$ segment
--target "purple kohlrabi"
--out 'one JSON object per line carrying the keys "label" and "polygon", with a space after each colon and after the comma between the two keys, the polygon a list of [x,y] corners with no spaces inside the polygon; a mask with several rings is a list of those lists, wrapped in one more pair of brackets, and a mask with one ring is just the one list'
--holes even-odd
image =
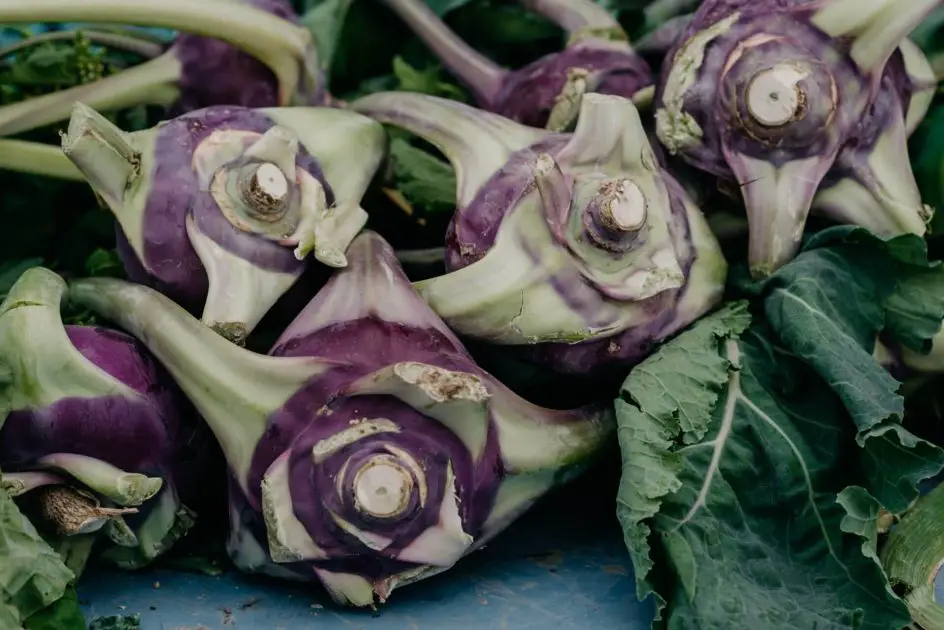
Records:
{"label": "purple kohlrabi", "polygon": [[82,102],[98,110],[116,110],[139,104],[154,104],[172,108],[173,115],[215,105],[235,105],[253,107],[324,104],[327,96],[309,31],[298,24],[298,18],[288,0],[231,0],[225,4],[180,0],[37,0],[25,3],[0,3],[0,23],[59,21],[76,20],[103,23],[113,22],[160,26],[182,31],[169,49],[160,56],[101,80],[0,107],[0,135],[16,134],[68,118],[73,102]]}
{"label": "purple kohlrabi", "polygon": [[[701,5],[663,69],[656,96],[656,129],[662,145],[704,171],[739,183],[750,223],[749,260],[752,274],[763,278],[795,256],[814,197],[840,151],[852,138],[860,138],[859,145],[850,148],[848,163],[854,170],[866,160],[871,171],[883,170],[878,182],[866,181],[866,189],[898,197],[890,211],[898,216],[883,218],[870,217],[865,221],[923,234],[926,209],[901,190],[911,188],[908,182],[887,182],[887,171],[900,172],[907,163],[907,152],[889,158],[886,154],[903,147],[896,130],[884,128],[884,113],[874,115],[875,134],[859,128],[880,92],[887,61],[911,31],[941,0],[882,0],[864,3],[860,0],[709,0]],[[900,163],[890,168],[878,163],[890,159]]]}
{"label": "purple kohlrabi", "polygon": [[66,289],[65,281],[47,268],[34,268],[23,273],[0,307],[0,461],[4,488],[13,496],[38,499],[43,515],[58,534],[70,536],[102,531],[117,544],[105,553],[124,566],[141,566],[165,550],[192,525],[194,515],[182,502],[196,496],[187,490],[201,487],[199,459],[205,455],[189,450],[200,431],[191,407],[168,375],[139,342],[124,333],[97,327],[63,325],[59,306]]}
{"label": "purple kohlrabi", "polygon": [[713,307],[720,300],[728,266],[700,211],[678,183],[657,162],[635,106],[623,97],[590,93],[584,97],[574,134],[549,133],[452,101],[419,94],[394,92],[373,94],[352,103],[353,108],[380,121],[405,128],[437,146],[450,159],[457,173],[457,210],[446,235],[446,275],[419,282],[416,286],[435,311],[459,333],[499,344],[530,345],[537,359],[562,372],[587,373],[610,364],[627,364],[640,360],[659,342]]}
{"label": "purple kohlrabi", "polygon": [[571,34],[563,52],[549,54],[520,69],[510,70],[500,67],[467,44],[431,11],[424,0],[382,0],[431,48],[448,70],[470,89],[479,107],[527,125],[559,131],[569,128],[575,120],[583,95],[589,91],[644,99],[650,98],[654,79],[648,66],[632,49],[625,33],[614,18],[592,0],[525,0],[526,7],[556,22]]}
{"label": "purple kohlrabi", "polygon": [[813,199],[812,211],[839,222],[862,226],[879,235],[889,237],[908,232],[923,234],[934,212],[922,202],[908,154],[907,139],[923,119],[929,108],[938,84],[928,59],[914,43],[905,39],[886,64],[880,89],[850,138],[844,145]]}
{"label": "purple kohlrabi", "polygon": [[556,412],[526,402],[476,366],[460,342],[411,287],[388,244],[373,232],[362,232],[349,247],[349,266],[337,272],[276,342],[269,355],[258,355],[223,340],[159,292],[115,279],[83,279],[72,282],[70,296],[140,337],[172,374],[217,435],[234,477],[231,556],[242,569],[320,581],[337,601],[364,607],[386,599],[395,587],[441,572],[500,532],[550,488],[572,477],[615,436],[614,419],[608,405]]}
{"label": "purple kohlrabi", "polygon": [[248,108],[221,106],[195,111],[140,132],[125,133],[90,108],[77,103],[62,147],[117,218],[119,252],[132,280],[152,285],[189,308],[203,308],[203,320],[233,341],[243,340],[280,296],[290,288],[305,270],[307,252],[328,266],[345,266],[344,250],[367,220],[359,202],[383,157],[387,142],[381,124],[353,112],[332,108]]}

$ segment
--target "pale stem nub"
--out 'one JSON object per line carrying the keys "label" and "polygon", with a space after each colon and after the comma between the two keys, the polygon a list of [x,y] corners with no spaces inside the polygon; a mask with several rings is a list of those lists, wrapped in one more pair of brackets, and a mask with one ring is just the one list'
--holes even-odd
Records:
{"label": "pale stem nub", "polygon": [[288,196],[289,190],[289,183],[279,167],[271,162],[251,166],[248,170],[240,179],[240,185],[241,193],[246,204],[263,220],[277,220],[280,216],[280,211]]}
{"label": "pale stem nub", "polygon": [[607,229],[622,232],[636,231],[642,228],[647,218],[647,200],[639,186],[629,179],[610,181],[602,187],[601,193],[604,197],[601,210],[601,220]]}
{"label": "pale stem nub", "polygon": [[748,83],[746,101],[749,114],[759,123],[768,127],[776,127],[784,125],[796,119],[802,110],[804,95],[798,83],[807,75],[791,65],[781,64],[759,72]]}
{"label": "pale stem nub", "polygon": [[354,496],[357,509],[361,512],[377,518],[392,518],[400,515],[408,506],[414,483],[409,471],[392,457],[387,455],[379,455],[367,461],[356,473],[354,479]]}
{"label": "pale stem nub", "polygon": [[61,485],[45,489],[39,500],[43,517],[53,526],[60,535],[68,536],[93,532],[101,528],[109,519],[138,512],[137,508],[102,508],[97,499],[89,493]]}

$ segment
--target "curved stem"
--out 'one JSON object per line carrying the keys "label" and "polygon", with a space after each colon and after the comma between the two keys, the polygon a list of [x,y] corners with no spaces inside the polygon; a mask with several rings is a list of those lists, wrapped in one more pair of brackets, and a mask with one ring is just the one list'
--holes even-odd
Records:
{"label": "curved stem", "polygon": [[15,497],[26,493],[41,487],[66,484],[66,479],[58,475],[44,471],[23,471],[21,472],[4,472],[0,478],[0,488],[7,492],[10,496]]}
{"label": "curved stem", "polygon": [[308,31],[268,12],[251,6],[217,0],[202,0],[195,2],[188,0],[84,0],[33,0],[24,3],[18,0],[1,0],[0,5],[0,23],[83,21],[98,23],[113,23],[145,25],[179,30],[226,41],[253,56],[271,68],[280,82],[280,103],[287,105],[302,79],[302,67],[307,80],[316,81],[317,65],[314,61],[315,51]]}
{"label": "curved stem", "polygon": [[313,357],[277,357],[257,354],[239,347],[219,335],[165,296],[144,286],[110,278],[84,278],[70,283],[70,299],[111,320],[142,341],[171,374],[199,411],[219,441],[231,469],[244,492],[249,492],[247,478],[255,448],[265,431],[267,418],[284,404],[307,381],[329,368],[329,361]]}
{"label": "curved stem", "polygon": [[410,28],[436,55],[447,69],[470,89],[480,104],[491,104],[498,94],[507,71],[474,49],[464,41],[453,31],[426,5],[425,0],[380,0],[401,18]]}
{"label": "curved stem", "polygon": [[163,485],[163,479],[140,474],[126,472],[103,460],[72,453],[52,453],[36,460],[36,466],[43,468],[52,468],[66,473],[89,488],[121,506],[128,507],[138,506],[155,495]]}
{"label": "curved stem", "polygon": [[105,32],[76,29],[64,31],[56,31],[38,34],[21,40],[0,49],[0,58],[5,57],[28,48],[50,42],[76,39],[81,36],[87,39],[92,43],[136,54],[149,59],[159,56],[164,51],[164,46],[134,36]]}
{"label": "curved stem", "polygon": [[507,118],[447,99],[413,92],[378,92],[363,97],[350,104],[351,109],[382,123],[403,128],[432,144],[444,154],[456,171],[458,204],[460,208],[470,203],[484,183],[507,162],[511,154],[544,138],[548,134],[543,130],[524,126]]}
{"label": "curved stem", "polygon": [[14,103],[0,108],[0,135],[14,135],[61,121],[69,118],[74,103],[80,102],[96,110],[117,110],[141,104],[169,106],[178,99],[179,93],[176,85],[181,75],[181,65],[173,49],[158,57],[96,81]]}
{"label": "curved stem", "polygon": [[571,34],[588,29],[617,29],[622,30],[617,20],[602,7],[592,0],[521,0],[524,7],[549,19]]}
{"label": "curved stem", "polygon": [[0,139],[0,169],[50,177],[67,180],[84,182],[85,178],[75,165],[68,159],[59,147],[36,142],[6,139]]}

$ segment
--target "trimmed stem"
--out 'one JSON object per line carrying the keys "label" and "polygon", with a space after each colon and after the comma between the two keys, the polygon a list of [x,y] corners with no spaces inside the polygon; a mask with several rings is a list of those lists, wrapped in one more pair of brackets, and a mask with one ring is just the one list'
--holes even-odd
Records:
{"label": "trimmed stem", "polygon": [[79,169],[95,191],[112,207],[118,207],[122,204],[127,186],[140,172],[140,155],[125,133],[97,112],[81,103],[75,103],[67,133],[62,138],[62,151]]}
{"label": "trimmed stem", "polygon": [[59,147],[36,142],[6,139],[0,139],[0,169],[73,181],[85,182],[86,178],[79,170],[65,155]]}
{"label": "trimmed stem", "polygon": [[940,628],[944,622],[944,612],[935,597],[936,586],[944,555],[944,485],[939,485],[922,497],[904,514],[899,522],[890,530],[888,538],[881,551],[880,559],[892,583],[901,585],[904,589],[904,598],[914,620],[924,628]]}
{"label": "trimmed stem", "polygon": [[231,2],[176,0],[82,0],[32,0],[27,3],[12,1],[0,3],[0,23],[83,21],[98,23],[130,23],[179,30],[226,41],[253,56],[273,70],[280,83],[280,104],[287,104],[299,83],[301,66],[312,74],[316,65],[311,58],[314,54],[310,33],[305,29],[258,8]]}
{"label": "trimmed stem", "polygon": [[622,30],[617,20],[602,7],[591,0],[521,0],[524,7],[543,16],[559,25],[563,29],[572,34],[587,29],[617,29]]}
{"label": "trimmed stem", "polygon": [[62,477],[55,474],[42,471],[25,471],[23,472],[3,473],[0,477],[0,488],[7,492],[10,496],[15,497],[45,486],[65,484],[66,480]]}
{"label": "trimmed stem", "polygon": [[103,559],[123,569],[132,570],[143,567],[168,550],[194,526],[196,515],[180,503],[176,493],[172,486],[168,486],[152,501],[153,505],[144,521],[131,531],[134,541],[132,545],[116,546],[105,550],[102,555]]}
{"label": "trimmed stem", "polygon": [[114,75],[92,82],[0,107],[0,135],[14,135],[61,121],[69,118],[74,104],[78,101],[95,110],[111,111],[141,104],[169,106],[179,98],[177,83],[181,77],[181,65],[173,49],[157,58],[124,70]]}
{"label": "trimmed stem", "polygon": [[92,495],[67,486],[57,486],[45,490],[39,500],[42,515],[56,530],[59,535],[69,536],[90,533],[98,530],[111,518],[137,512],[137,508],[126,508],[118,509],[101,507],[97,499]]}
{"label": "trimmed stem", "polygon": [[158,492],[163,484],[162,479],[124,471],[103,460],[71,453],[52,453],[37,460],[37,466],[51,468],[62,471],[93,490],[119,505],[128,507],[140,505]]}
{"label": "trimmed stem", "polygon": [[427,5],[424,0],[380,0],[404,21],[416,36],[424,42],[436,55],[447,69],[465,84],[473,93],[480,103],[491,103],[496,97],[508,72],[470,46],[445,24]]}
{"label": "trimmed stem", "polygon": [[164,50],[163,45],[132,36],[115,33],[77,29],[75,30],[57,31],[38,34],[21,40],[0,49],[0,58],[6,57],[21,50],[46,43],[65,40],[74,40],[81,36],[95,44],[135,54],[150,59],[160,56]]}

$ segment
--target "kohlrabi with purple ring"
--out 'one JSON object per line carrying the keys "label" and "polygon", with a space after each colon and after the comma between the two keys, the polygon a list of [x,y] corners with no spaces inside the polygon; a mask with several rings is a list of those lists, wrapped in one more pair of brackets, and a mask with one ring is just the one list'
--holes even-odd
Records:
{"label": "kohlrabi with purple ring", "polygon": [[471,91],[479,107],[502,115],[526,125],[559,131],[570,128],[575,121],[584,93],[595,92],[650,99],[654,80],[650,68],[633,50],[624,31],[610,14],[592,0],[524,0],[526,7],[554,21],[571,34],[564,51],[550,54],[516,70],[502,68],[466,43],[431,11],[424,0],[380,0],[396,13],[437,56],[448,70]]}
{"label": "kohlrabi with purple ring", "polygon": [[351,107],[380,121],[406,129],[438,147],[451,161],[457,173],[457,210],[446,234],[446,275],[416,283],[417,290],[452,328],[464,335],[499,344],[528,345],[541,361],[562,372],[587,373],[610,364],[626,365],[642,359],[658,343],[719,303],[728,269],[717,242],[697,207],[676,180],[658,164],[635,106],[627,98],[591,93],[584,97],[574,134],[550,133],[459,103],[421,94],[390,92],[372,94],[352,103]]}
{"label": "kohlrabi with purple ring", "polygon": [[616,436],[614,418],[607,405],[563,411],[540,408],[525,401],[475,365],[462,344],[413,289],[388,244],[374,232],[363,232],[351,243],[348,267],[337,271],[264,356],[226,342],[162,294],[141,285],[104,278],[75,280],[69,296],[141,338],[171,373],[216,434],[233,475],[231,556],[242,569],[322,582],[336,601],[364,607],[387,599],[394,588],[443,571],[499,533],[549,489],[575,475]]}
{"label": "kohlrabi with purple ring", "polygon": [[354,112],[332,108],[250,108],[219,106],[191,112],[143,131],[125,133],[90,108],[77,103],[62,147],[117,218],[119,253],[132,280],[152,285],[189,308],[203,308],[202,320],[232,341],[242,342],[269,309],[302,276],[310,251],[318,261],[335,268],[346,265],[345,249],[367,220],[359,202],[379,165],[386,149],[386,137],[381,124]]}
{"label": "kohlrabi with purple ring", "polygon": [[923,203],[911,166],[907,144],[908,137],[922,121],[930,106],[938,85],[933,69],[922,51],[907,38],[891,56],[884,69],[881,86],[875,98],[857,125],[856,130],[840,151],[832,167],[825,176],[813,201],[812,210],[837,222],[862,226],[883,237],[890,237],[903,233],[924,234],[934,211]]}
{"label": "kohlrabi with purple ring", "polygon": [[200,485],[202,479],[187,478],[198,458],[186,449],[198,432],[195,418],[184,416],[192,408],[166,372],[137,340],[122,332],[97,327],[64,325],[59,308],[67,287],[64,280],[46,268],[32,268],[20,277],[0,306],[0,459],[4,488],[15,496],[35,496],[41,505],[42,516],[61,535],[70,536],[102,531],[123,550],[112,554],[134,557],[138,567],[167,549],[193,522],[193,513],[180,502],[188,484]]}
{"label": "kohlrabi with purple ring", "polygon": [[101,80],[0,107],[0,135],[12,135],[67,119],[75,101],[100,110],[116,110],[140,104],[168,106],[174,115],[214,105],[234,105],[253,107],[325,104],[327,94],[309,31],[301,26],[289,0],[231,0],[223,4],[207,2],[132,0],[37,0],[29,2],[0,2],[0,23],[65,21],[70,20],[156,25],[182,31],[168,50],[157,57]]}
{"label": "kohlrabi with purple ring", "polygon": [[[795,256],[815,194],[842,149],[859,131],[859,124],[879,94],[887,61],[915,26],[939,4],[941,0],[880,0],[864,3],[860,0],[709,0],[701,5],[665,65],[656,93],[656,131],[663,146],[705,172],[739,183],[750,223],[749,262],[754,277],[765,277]],[[916,216],[903,223],[923,230],[923,218]],[[925,209],[911,206],[911,212],[919,216]],[[907,163],[906,152],[896,158]]]}

